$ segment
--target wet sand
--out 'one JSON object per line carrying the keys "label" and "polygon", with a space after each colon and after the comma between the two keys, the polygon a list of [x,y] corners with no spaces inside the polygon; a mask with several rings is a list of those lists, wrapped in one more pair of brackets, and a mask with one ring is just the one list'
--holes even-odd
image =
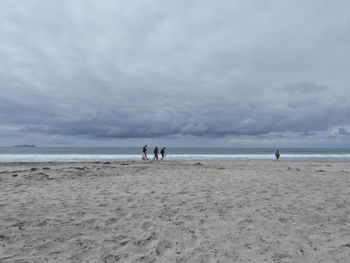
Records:
{"label": "wet sand", "polygon": [[220,162],[136,161],[124,162],[84,163],[54,163],[0,164],[0,262],[345,262],[349,262],[350,254],[350,164],[345,162]]}

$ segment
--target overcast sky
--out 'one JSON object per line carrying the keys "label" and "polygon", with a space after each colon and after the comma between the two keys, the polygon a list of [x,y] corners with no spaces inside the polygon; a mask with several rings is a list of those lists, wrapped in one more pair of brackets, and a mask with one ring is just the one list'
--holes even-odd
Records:
{"label": "overcast sky", "polygon": [[70,146],[137,146],[143,143],[176,146],[274,146],[329,145],[350,146],[350,32],[350,1],[301,0],[279,1],[258,0],[198,1],[130,0],[126,1],[106,0],[0,0],[0,145],[27,144]]}

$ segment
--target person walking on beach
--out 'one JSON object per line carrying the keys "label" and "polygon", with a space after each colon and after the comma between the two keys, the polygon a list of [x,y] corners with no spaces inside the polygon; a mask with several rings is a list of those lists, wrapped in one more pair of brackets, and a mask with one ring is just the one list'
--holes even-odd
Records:
{"label": "person walking on beach", "polygon": [[275,155],[277,162],[279,159],[280,155],[279,150],[276,150]]}
{"label": "person walking on beach", "polygon": [[154,149],[154,160],[158,160],[158,152],[159,154],[158,149],[157,145]]}
{"label": "person walking on beach", "polygon": [[160,152],[161,156],[162,156],[161,159],[162,161],[165,157],[165,151],[166,147],[163,147]]}
{"label": "person walking on beach", "polygon": [[142,160],[148,160],[147,153],[147,145],[145,145],[142,150]]}

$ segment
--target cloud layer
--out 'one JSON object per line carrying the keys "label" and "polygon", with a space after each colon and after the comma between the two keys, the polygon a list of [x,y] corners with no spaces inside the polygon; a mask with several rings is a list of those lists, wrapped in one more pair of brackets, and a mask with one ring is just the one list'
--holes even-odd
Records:
{"label": "cloud layer", "polygon": [[194,138],[200,143],[204,141],[232,145],[242,142],[258,144],[266,140],[272,143],[300,143],[329,144],[347,142],[350,136],[350,96],[348,91],[350,58],[350,37],[348,33],[350,4],[346,1],[228,1],[176,1],[172,3],[161,1],[118,1],[106,0],[98,2],[90,0],[60,1],[28,0],[24,1],[3,1],[0,13],[0,136],[0,144],[31,141],[51,145],[66,143],[113,141],[129,140],[136,142],[154,138],[185,143]]}

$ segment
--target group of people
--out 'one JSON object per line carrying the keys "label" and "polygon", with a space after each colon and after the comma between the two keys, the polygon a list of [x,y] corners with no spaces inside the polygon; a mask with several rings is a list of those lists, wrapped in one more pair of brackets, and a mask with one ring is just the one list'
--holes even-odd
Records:
{"label": "group of people", "polygon": [[[154,156],[153,160],[157,160],[159,159],[158,155],[161,154],[161,159],[162,161],[165,157],[165,151],[166,147],[161,148],[160,153],[157,146],[156,145],[153,152],[154,154]],[[147,156],[147,149],[148,145],[144,145],[144,146],[142,150],[142,160],[149,160]],[[279,160],[280,156],[280,154],[279,150],[276,150],[275,153],[275,157],[277,161]]]}
{"label": "group of people", "polygon": [[[145,145],[142,150],[142,160],[149,160],[147,156],[147,147],[149,146]],[[153,153],[154,153],[154,157],[153,160],[158,160],[159,150],[157,146],[155,146]],[[160,152],[161,156],[161,160],[163,160],[165,157],[165,153],[166,147],[162,147],[164,148],[161,148]]]}

